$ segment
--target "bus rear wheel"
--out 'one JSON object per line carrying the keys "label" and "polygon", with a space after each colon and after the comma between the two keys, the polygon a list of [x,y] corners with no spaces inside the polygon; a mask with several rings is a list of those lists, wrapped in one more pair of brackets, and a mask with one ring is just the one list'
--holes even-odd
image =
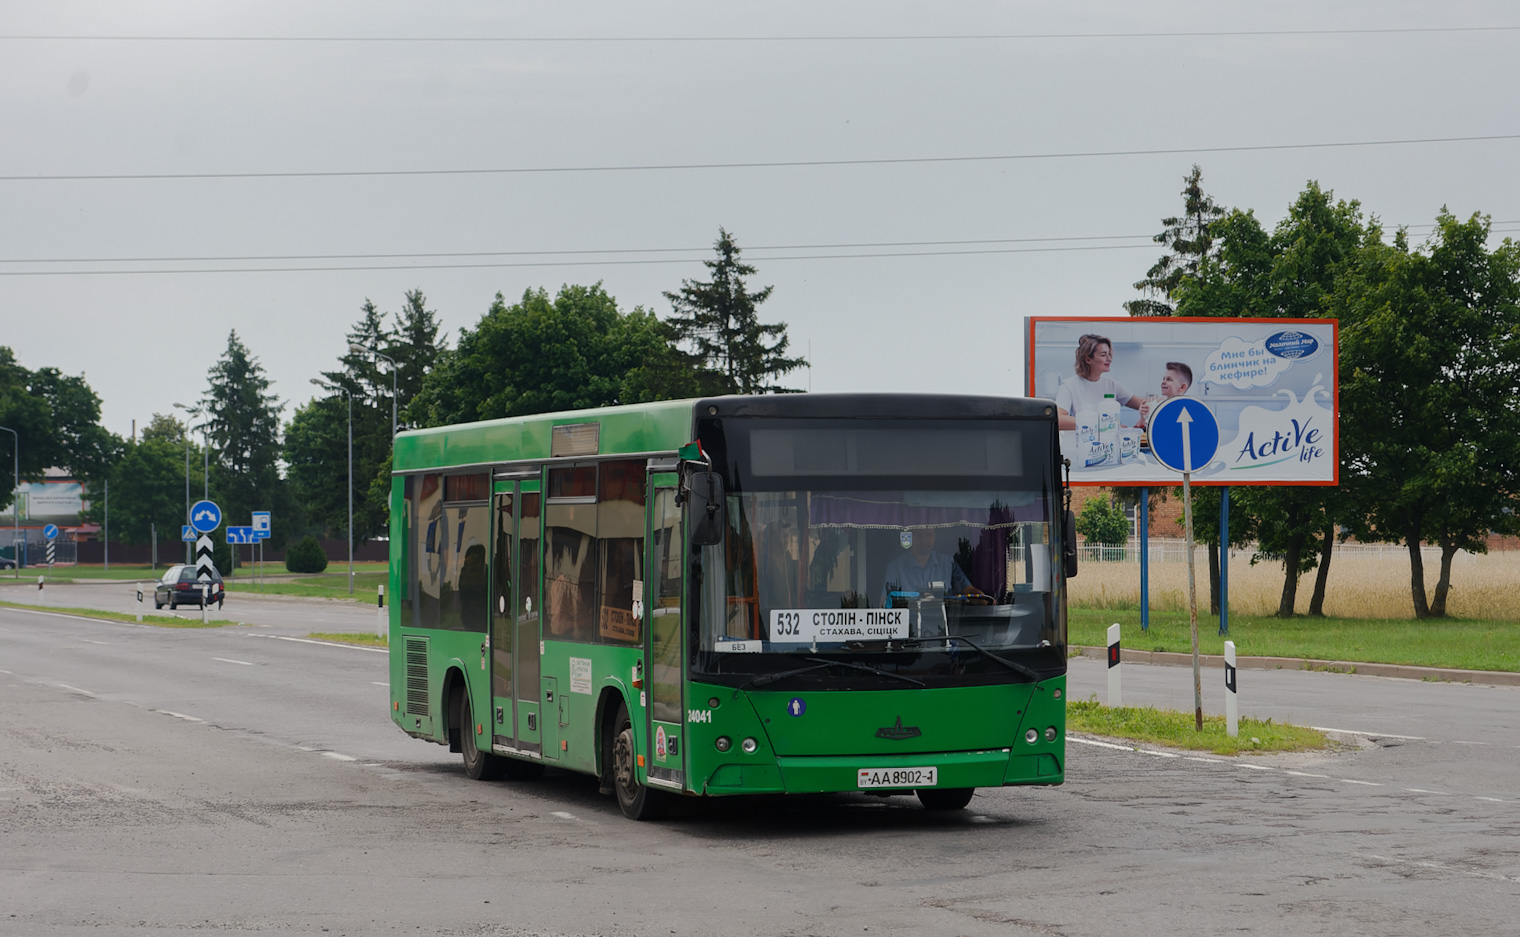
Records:
{"label": "bus rear wheel", "polygon": [[625,702],[620,704],[610,742],[608,763],[611,769],[613,786],[622,814],[635,821],[658,820],[669,811],[670,797],[662,792],[652,790],[639,783],[636,772],[636,751],[631,721]]}
{"label": "bus rear wheel", "polygon": [[506,771],[505,759],[479,749],[477,744],[473,718],[468,703],[468,694],[462,690],[456,694],[456,715],[460,740],[460,747],[466,775],[473,780],[496,780],[502,778]]}
{"label": "bus rear wheel", "polygon": [[946,811],[963,809],[968,805],[974,795],[974,788],[922,788],[915,792],[925,809],[935,811]]}

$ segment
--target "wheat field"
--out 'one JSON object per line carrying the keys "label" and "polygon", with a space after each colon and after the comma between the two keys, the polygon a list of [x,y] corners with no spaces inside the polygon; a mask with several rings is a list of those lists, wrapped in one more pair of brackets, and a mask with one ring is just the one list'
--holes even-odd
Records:
{"label": "wheat field", "polygon": [[[1338,554],[1332,559],[1324,606],[1326,616],[1344,618],[1409,619],[1413,617],[1408,553],[1367,555]],[[1446,611],[1453,617],[1468,619],[1520,620],[1520,550],[1483,554],[1460,553],[1453,559],[1452,586]],[[1073,606],[1090,608],[1139,607],[1139,561],[1103,562],[1083,560],[1078,577],[1070,582],[1069,599]],[[1251,566],[1249,551],[1232,554],[1228,579],[1229,611],[1241,615],[1273,615],[1277,612],[1284,580],[1280,563],[1263,561]],[[1186,610],[1187,568],[1185,560],[1149,563],[1149,606],[1156,611]],[[1195,555],[1195,572],[1200,608],[1208,608],[1208,555],[1201,547]],[[1300,578],[1295,612],[1306,614],[1317,572],[1311,571]],[[1425,554],[1426,601],[1432,600],[1439,571],[1439,557]]]}

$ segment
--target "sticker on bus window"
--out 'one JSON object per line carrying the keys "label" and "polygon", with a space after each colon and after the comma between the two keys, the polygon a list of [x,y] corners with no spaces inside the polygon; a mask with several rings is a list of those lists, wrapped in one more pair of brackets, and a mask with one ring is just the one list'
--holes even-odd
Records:
{"label": "sticker on bus window", "polygon": [[890,609],[772,609],[770,619],[770,639],[774,642],[792,642],[803,643],[886,640],[909,637],[909,608]]}
{"label": "sticker on bus window", "polygon": [[759,653],[763,651],[763,642],[758,640],[736,640],[725,637],[719,637],[715,649],[720,652],[737,653]]}

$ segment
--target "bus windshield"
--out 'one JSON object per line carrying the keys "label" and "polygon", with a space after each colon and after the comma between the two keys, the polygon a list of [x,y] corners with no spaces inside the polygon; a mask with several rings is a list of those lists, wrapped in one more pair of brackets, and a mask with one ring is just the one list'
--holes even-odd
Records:
{"label": "bus windshield", "polygon": [[[907,427],[759,427],[738,435],[730,422],[725,451],[730,476],[724,543],[701,548],[695,670],[709,674],[767,674],[795,670],[806,659],[845,662],[833,672],[821,667],[816,680],[865,679],[861,665],[892,675],[993,677],[1002,680],[1031,679],[1030,666],[1058,667],[1064,664],[1064,621],[1060,611],[1056,531],[1056,488],[1044,435],[976,425],[948,430]],[[952,450],[952,459],[936,458],[934,448]]]}

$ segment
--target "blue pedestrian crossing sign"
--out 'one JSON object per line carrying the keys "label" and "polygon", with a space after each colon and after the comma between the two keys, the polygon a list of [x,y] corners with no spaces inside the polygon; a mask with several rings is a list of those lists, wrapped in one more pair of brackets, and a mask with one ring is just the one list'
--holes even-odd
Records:
{"label": "blue pedestrian crossing sign", "polygon": [[181,540],[187,542],[196,542],[198,535],[194,528],[188,525],[182,525],[182,533]]}
{"label": "blue pedestrian crossing sign", "polygon": [[222,524],[222,511],[213,501],[203,500],[195,503],[191,509],[191,525],[196,530],[202,533],[209,533],[217,529]]}
{"label": "blue pedestrian crossing sign", "polygon": [[43,532],[46,539],[51,540],[55,539],[59,534],[59,527],[53,524],[49,524],[44,527]]}
{"label": "blue pedestrian crossing sign", "polygon": [[1153,456],[1165,467],[1174,471],[1188,473],[1203,469],[1215,458],[1220,440],[1220,433],[1217,420],[1211,410],[1199,400],[1187,397],[1174,397],[1165,401],[1149,414],[1147,431]]}

